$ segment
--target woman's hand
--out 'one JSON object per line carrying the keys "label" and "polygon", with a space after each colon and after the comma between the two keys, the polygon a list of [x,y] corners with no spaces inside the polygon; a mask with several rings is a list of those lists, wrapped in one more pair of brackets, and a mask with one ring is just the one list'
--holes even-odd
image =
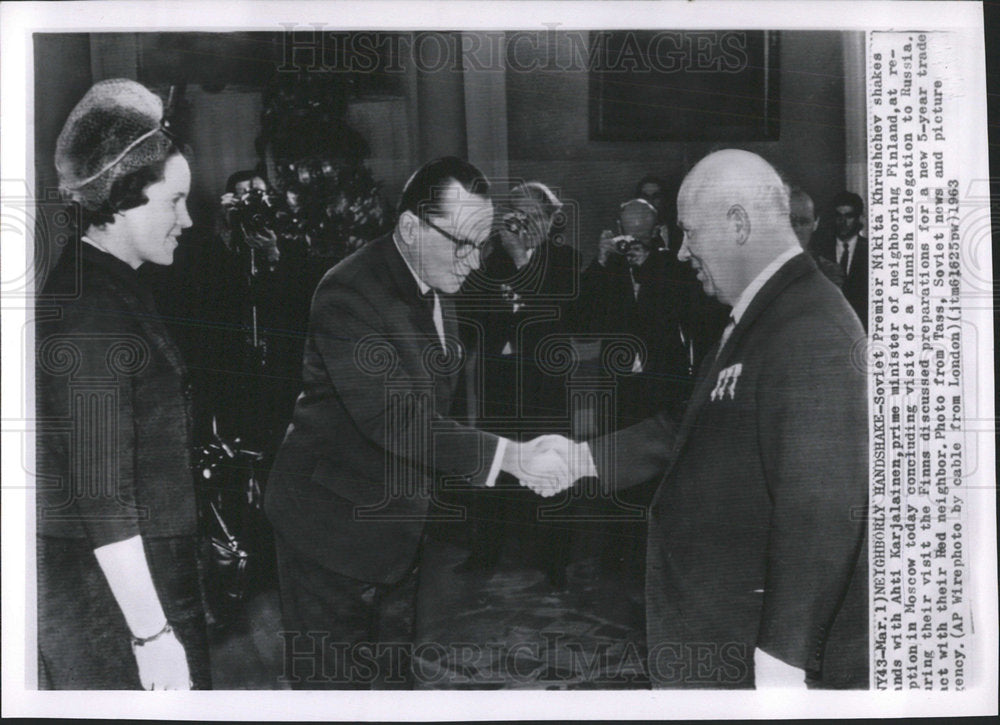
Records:
{"label": "woman's hand", "polygon": [[146,689],[190,689],[190,678],[185,653],[172,630],[163,631],[166,616],[160,604],[148,565],[141,537],[137,534],[128,539],[104,545],[95,549],[94,554],[132,635],[139,638],[150,638],[146,642],[133,647],[142,686]]}
{"label": "woman's hand", "polygon": [[147,690],[191,690],[191,680],[185,651],[173,632],[169,631],[144,644],[135,646],[134,651],[140,679],[143,688]]}

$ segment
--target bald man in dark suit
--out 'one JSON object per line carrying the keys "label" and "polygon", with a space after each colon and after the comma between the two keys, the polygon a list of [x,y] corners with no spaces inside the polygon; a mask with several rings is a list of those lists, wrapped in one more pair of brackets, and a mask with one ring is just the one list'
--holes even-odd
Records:
{"label": "bald man in dark suit", "polygon": [[729,149],[706,156],[687,176],[679,194],[680,222],[685,236],[678,258],[691,261],[706,292],[732,307],[731,318],[716,348],[709,351],[699,371],[690,403],[678,422],[665,412],[589,444],[563,444],[570,479],[596,473],[609,487],[628,487],[653,479],[660,482],[650,508],[646,584],[648,673],[655,688],[745,688],[781,685],[841,688],[868,687],[866,506],[868,491],[866,378],[856,359],[865,334],[845,299],[802,250],[790,226],[787,192],[776,172],[757,155]]}

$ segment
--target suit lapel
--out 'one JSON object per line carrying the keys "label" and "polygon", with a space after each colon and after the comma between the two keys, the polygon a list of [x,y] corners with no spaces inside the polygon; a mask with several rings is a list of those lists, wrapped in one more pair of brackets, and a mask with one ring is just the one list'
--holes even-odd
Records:
{"label": "suit lapel", "polygon": [[803,253],[792,258],[778,270],[757,294],[736,325],[722,350],[718,350],[718,341],[703,360],[699,378],[678,430],[668,475],[677,459],[677,454],[684,446],[702,408],[708,400],[719,372],[726,367],[757,318],[785,289],[792,281],[816,268],[815,264],[807,254]]}
{"label": "suit lapel", "polygon": [[[442,311],[447,355],[450,360],[454,360],[457,364],[461,362],[460,357],[456,360],[455,356],[463,356],[463,350],[459,338],[459,333],[454,301],[450,295],[439,295]],[[446,375],[447,387],[449,395],[453,393],[460,375]]]}
{"label": "suit lapel", "polygon": [[[440,351],[440,340],[433,319],[433,306],[421,295],[419,286],[395,244],[390,234],[372,243],[380,245],[382,255],[398,296],[407,306],[410,325],[424,340],[418,347],[417,355],[422,356],[429,346]],[[442,319],[449,357],[458,354],[458,325],[454,302],[451,296],[438,292],[437,296],[441,309]],[[440,411],[447,411],[450,397],[453,393],[459,376],[454,374],[446,375],[434,374],[435,396]]]}
{"label": "suit lapel", "polygon": [[[847,277],[853,281],[858,279],[863,276],[867,278],[868,256],[868,246],[867,239],[859,235]],[[864,270],[863,274],[860,270]]]}
{"label": "suit lapel", "polygon": [[410,325],[416,331],[423,333],[428,342],[438,342],[438,335],[434,325],[432,308],[422,296],[416,280],[395,244],[391,233],[373,242],[379,249],[389,275],[396,289],[397,295],[407,306]]}

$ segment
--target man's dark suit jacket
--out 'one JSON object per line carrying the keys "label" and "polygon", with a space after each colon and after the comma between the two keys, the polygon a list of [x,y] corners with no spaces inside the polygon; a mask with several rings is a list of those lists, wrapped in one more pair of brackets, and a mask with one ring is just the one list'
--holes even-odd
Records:
{"label": "man's dark suit jacket", "polygon": [[440,294],[449,354],[443,354],[432,319],[432,301],[421,297],[417,283],[390,236],[384,236],[359,250],[325,274],[313,297],[303,365],[304,388],[269,479],[265,501],[266,512],[281,539],[334,572],[366,582],[395,583],[413,567],[437,477],[455,484],[482,485],[488,475],[499,439],[444,417],[454,397],[460,365],[453,301]]}
{"label": "man's dark suit jacket", "polygon": [[[868,241],[866,237],[858,235],[854,254],[842,286],[843,293],[861,321],[863,327],[867,332],[868,324],[868,301],[869,297],[868,278],[868,262],[869,254]],[[815,250],[818,255],[837,264],[837,239],[832,235],[816,243]]]}
{"label": "man's dark suit jacket", "polygon": [[688,268],[667,251],[658,250],[651,253],[642,266],[634,270],[635,280],[640,284],[638,296],[634,294],[628,263],[623,255],[611,255],[604,266],[594,259],[583,275],[583,289],[588,331],[607,336],[602,343],[602,360],[606,359],[605,350],[620,335],[632,335],[642,340],[646,352],[641,373],[629,375],[619,381],[620,420],[626,427],[663,409],[676,411],[691,394],[693,373],[704,354],[721,332],[718,313],[722,308],[703,294],[699,283]]}
{"label": "man's dark suit jacket", "polygon": [[801,254],[788,261],[758,292],[716,359],[714,350],[706,355],[691,400],[679,425],[663,414],[591,443],[599,475],[620,488],[663,476],[651,507],[647,561],[647,632],[651,681],[657,687],[753,687],[753,652],[757,647],[832,687],[867,687],[867,552],[865,544],[868,469],[866,377],[857,361],[858,343],[865,337],[856,317],[834,285],[821,274],[808,254]]}

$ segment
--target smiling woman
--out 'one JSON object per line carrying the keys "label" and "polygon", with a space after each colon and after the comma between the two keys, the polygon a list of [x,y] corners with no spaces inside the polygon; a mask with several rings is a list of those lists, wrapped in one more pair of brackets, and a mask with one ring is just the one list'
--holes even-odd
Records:
{"label": "smiling woman", "polygon": [[136,271],[143,263],[172,264],[178,236],[192,224],[185,204],[191,180],[188,162],[163,124],[162,101],[143,86],[128,80],[109,80],[94,85],[70,114],[57,142],[56,161],[61,188],[73,205],[82,232],[53,270],[39,298],[60,308],[37,326],[37,409],[40,422],[38,438],[38,479],[54,482],[38,488],[38,637],[40,686],[53,689],[182,689],[211,687],[207,639],[197,577],[194,492],[190,469],[190,407],[184,365]]}
{"label": "smiling woman", "polygon": [[[145,189],[148,202],[138,207],[121,212],[114,225],[108,228],[119,228],[121,245],[119,251],[123,260],[135,269],[147,262],[163,265],[172,265],[178,237],[182,231],[192,225],[186,206],[186,198],[189,190],[191,177],[188,162],[179,152],[167,159],[163,167],[163,178]],[[97,237],[102,238],[108,230],[103,230]]]}
{"label": "smiling woman", "polygon": [[[62,187],[79,211],[83,241],[137,269],[146,262],[163,265],[172,265],[178,235],[192,224],[186,205],[191,179],[189,164],[171,137],[162,131],[166,143],[154,152],[163,156],[147,165],[121,175],[107,187],[106,198],[94,198],[94,191],[86,192],[86,187],[98,182],[101,177],[80,183],[72,180],[72,173],[61,169]],[[63,158],[62,165],[65,170],[65,157],[73,153],[67,147],[74,138],[75,127],[68,124],[62,135],[59,155]],[[105,175],[113,173],[113,164],[101,173]]]}

